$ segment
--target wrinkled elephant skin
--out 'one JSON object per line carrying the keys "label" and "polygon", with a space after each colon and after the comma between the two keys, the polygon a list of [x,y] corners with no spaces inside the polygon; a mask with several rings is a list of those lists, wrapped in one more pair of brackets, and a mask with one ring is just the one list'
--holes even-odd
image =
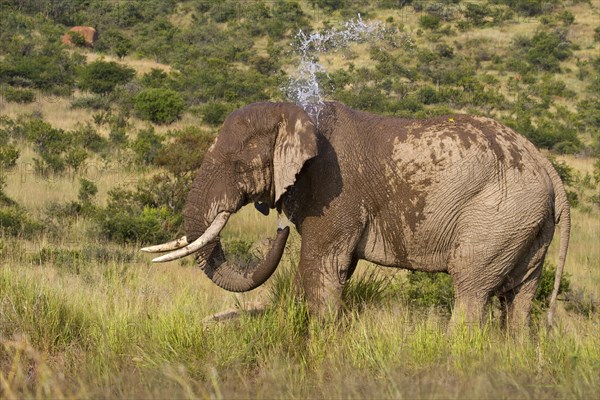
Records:
{"label": "wrinkled elephant skin", "polygon": [[[528,323],[532,301],[540,279],[542,265],[556,226],[561,221],[561,245],[556,280],[560,281],[568,244],[570,225],[569,208],[562,183],[553,167],[529,141],[500,123],[480,116],[457,115],[418,120],[384,117],[353,110],[339,103],[326,103],[315,122],[301,108],[287,103],[256,103],[237,110],[227,118],[215,142],[207,154],[188,197],[185,215],[186,234],[190,242],[202,235],[219,212],[235,212],[252,201],[263,214],[274,208],[283,212],[295,226],[302,238],[297,280],[303,288],[311,313],[319,315],[340,308],[342,290],[361,258],[385,266],[425,271],[450,273],[456,294],[453,321],[481,322],[490,296],[498,296],[503,306],[505,321],[520,326]],[[265,281],[248,283],[248,273],[226,262],[218,237],[196,254],[199,265],[213,274],[221,269],[228,272],[220,275],[221,286],[231,290],[251,290]],[[268,277],[277,264],[263,260],[254,267],[265,269],[259,275]],[[269,257],[278,261],[284,248],[280,239]],[[556,300],[556,289],[553,294],[551,314]],[[235,286],[244,277],[245,285]]]}

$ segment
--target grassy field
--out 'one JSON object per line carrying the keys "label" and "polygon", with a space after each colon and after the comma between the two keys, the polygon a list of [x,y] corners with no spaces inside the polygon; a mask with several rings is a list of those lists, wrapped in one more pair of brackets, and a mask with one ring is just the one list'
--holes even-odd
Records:
{"label": "grassy field", "polygon": [[[587,317],[560,307],[557,330],[549,332],[535,323],[531,337],[507,337],[494,322],[480,329],[469,329],[447,334],[448,313],[438,310],[412,307],[396,294],[402,290],[403,274],[361,263],[357,276],[345,295],[350,306],[345,316],[335,323],[321,324],[307,319],[305,307],[292,297],[289,287],[298,256],[299,238],[293,234],[278,272],[265,287],[244,295],[232,295],[214,286],[189,260],[154,266],[132,246],[116,246],[76,237],[76,232],[86,232],[85,220],[74,227],[72,237],[57,244],[46,237],[29,241],[4,237],[0,245],[0,341],[0,392],[3,398],[111,397],[260,398],[350,397],[439,398],[591,398],[600,388],[597,378],[600,367],[600,320],[597,313]],[[600,233],[600,214],[599,210],[573,210],[573,229],[567,267],[572,286],[598,299],[600,283],[600,252],[596,243]],[[257,240],[273,234],[277,217],[263,218],[249,206],[233,217],[224,234],[226,239]],[[263,315],[243,315],[240,319],[216,323],[202,321],[209,315],[232,307],[239,308],[255,300],[269,301],[272,307]],[[76,194],[65,182],[55,182],[67,198]],[[548,258],[555,263],[557,242],[553,244]],[[23,196],[42,195],[31,188]]]}

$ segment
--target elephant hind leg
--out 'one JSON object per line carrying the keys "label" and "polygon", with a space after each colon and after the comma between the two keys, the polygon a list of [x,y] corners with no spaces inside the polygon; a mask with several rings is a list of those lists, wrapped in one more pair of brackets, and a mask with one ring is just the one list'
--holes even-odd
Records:
{"label": "elephant hind leg", "polygon": [[537,290],[542,269],[541,265],[532,273],[528,279],[516,288],[499,296],[502,310],[502,325],[511,332],[518,333],[529,327],[531,307]]}
{"label": "elephant hind leg", "polygon": [[539,283],[546,254],[548,248],[554,232],[554,224],[550,221],[545,223],[516,267],[507,278],[507,282],[500,288],[501,292],[498,296],[501,302],[502,310],[502,322],[509,330],[517,332],[528,327],[530,320],[530,314],[533,300],[535,296]]}
{"label": "elephant hind leg", "polygon": [[471,238],[466,238],[456,246],[452,259],[448,262],[448,270],[452,278],[455,291],[455,302],[452,314],[451,326],[462,324],[480,326],[484,321],[486,307],[490,298],[494,291],[502,282],[502,271],[510,270],[511,259],[501,258],[502,250],[484,246],[488,240],[478,241]]}

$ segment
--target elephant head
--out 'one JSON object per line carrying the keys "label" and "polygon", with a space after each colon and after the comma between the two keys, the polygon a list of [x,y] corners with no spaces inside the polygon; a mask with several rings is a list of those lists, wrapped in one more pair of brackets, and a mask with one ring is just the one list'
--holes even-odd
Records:
{"label": "elephant head", "polygon": [[297,175],[306,161],[317,154],[316,127],[303,108],[287,103],[256,103],[235,111],[227,117],[217,137],[205,156],[188,196],[184,213],[186,236],[176,241],[141,249],[148,252],[175,250],[166,255],[156,258],[155,262],[169,261],[194,253],[198,264],[212,281],[226,290],[238,292],[252,290],[265,282],[276,269],[284,249],[290,228],[280,229],[265,258],[246,269],[227,261],[224,255],[219,235],[229,216],[252,201],[263,214],[276,206],[288,188],[294,184]]}

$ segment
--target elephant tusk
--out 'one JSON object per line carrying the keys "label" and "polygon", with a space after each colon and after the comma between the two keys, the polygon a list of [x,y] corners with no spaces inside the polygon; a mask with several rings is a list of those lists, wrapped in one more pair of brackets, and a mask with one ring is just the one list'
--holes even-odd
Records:
{"label": "elephant tusk", "polygon": [[231,213],[225,211],[218,214],[210,225],[206,230],[203,235],[188,245],[184,247],[172,252],[154,259],[151,261],[157,263],[170,261],[182,258],[195,252],[205,246],[217,237],[225,225]]}
{"label": "elephant tusk", "polygon": [[158,245],[151,246],[142,248],[141,251],[149,253],[156,253],[168,251],[176,250],[189,244],[187,240],[186,236],[181,237],[181,238],[165,243]]}

